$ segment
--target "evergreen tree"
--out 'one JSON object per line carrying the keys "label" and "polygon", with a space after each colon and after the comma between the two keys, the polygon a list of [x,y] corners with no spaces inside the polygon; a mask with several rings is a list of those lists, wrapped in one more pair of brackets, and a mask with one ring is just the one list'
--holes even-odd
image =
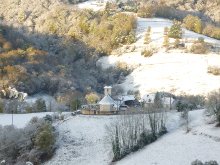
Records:
{"label": "evergreen tree", "polygon": [[3,113],[3,107],[4,106],[0,105],[0,113]]}
{"label": "evergreen tree", "polygon": [[43,151],[47,151],[48,153],[52,153],[52,148],[56,140],[56,138],[55,140],[56,134],[53,132],[52,127],[50,124],[45,124],[47,125],[43,125],[39,128],[38,133],[35,140],[35,145],[37,149]]}
{"label": "evergreen tree", "polygon": [[73,100],[70,104],[70,105],[73,110],[77,110],[79,107],[80,109],[81,103],[82,102],[78,99]]}
{"label": "evergreen tree", "polygon": [[40,98],[36,100],[35,103],[35,107],[34,107],[36,112],[46,112],[46,105],[45,100],[44,100],[41,98]]}
{"label": "evergreen tree", "polygon": [[182,36],[182,30],[181,25],[175,22],[174,25],[172,25],[169,31],[168,36],[174,38],[181,38]]}
{"label": "evergreen tree", "polygon": [[119,134],[118,136],[118,128],[116,125],[116,130],[115,139],[113,139],[112,144],[114,156],[113,160],[115,160],[115,161],[120,159],[121,156],[120,151]]}

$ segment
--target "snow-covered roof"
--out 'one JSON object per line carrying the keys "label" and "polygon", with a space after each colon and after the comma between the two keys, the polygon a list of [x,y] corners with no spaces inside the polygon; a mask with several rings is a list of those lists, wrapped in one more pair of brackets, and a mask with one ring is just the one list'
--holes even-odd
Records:
{"label": "snow-covered roof", "polygon": [[109,86],[106,86],[103,88],[108,88],[108,89],[113,87]]}
{"label": "snow-covered roof", "polygon": [[116,105],[115,101],[107,94],[99,103],[99,104],[104,105]]}
{"label": "snow-covered roof", "polygon": [[117,98],[123,101],[126,101],[135,100],[135,95],[123,95],[121,96],[120,96]]}

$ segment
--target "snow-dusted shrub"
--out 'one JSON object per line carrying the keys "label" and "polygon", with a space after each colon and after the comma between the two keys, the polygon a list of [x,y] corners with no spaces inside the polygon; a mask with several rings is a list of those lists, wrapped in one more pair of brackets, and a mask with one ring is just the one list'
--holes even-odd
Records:
{"label": "snow-dusted shrub", "polygon": [[31,121],[30,119],[30,124],[33,124],[38,122],[38,117],[32,117]]}
{"label": "snow-dusted shrub", "polygon": [[34,109],[34,112],[46,112],[46,103],[44,99],[40,98],[36,100],[33,109],[34,107],[33,111]]}
{"label": "snow-dusted shrub", "polygon": [[58,112],[54,112],[52,116],[53,120],[59,119],[59,113]]}
{"label": "snow-dusted shrub", "polygon": [[208,93],[207,97],[206,108],[206,113],[209,113],[210,115],[214,115],[219,125],[220,123],[220,89],[218,89],[213,91],[209,93]]}
{"label": "snow-dusted shrub", "polygon": [[220,75],[220,67],[216,66],[209,66],[207,69],[208,74],[209,73],[212,73],[214,75]]}
{"label": "snow-dusted shrub", "polygon": [[141,55],[145,57],[151,57],[154,53],[154,51],[150,49],[145,49],[141,51]]}
{"label": "snow-dusted shrub", "polygon": [[200,160],[196,160],[192,162],[191,165],[203,165],[203,164]]}
{"label": "snow-dusted shrub", "polygon": [[21,164],[27,161],[28,160],[34,163],[35,164],[40,164],[44,161],[52,156],[55,150],[55,146],[54,145],[56,140],[56,136],[57,134],[52,126],[52,123],[47,121],[44,119],[33,118],[30,122],[25,128],[19,129],[12,126],[3,126],[5,127],[0,126],[0,160],[5,159],[7,165],[8,164],[16,164],[14,163]]}
{"label": "snow-dusted shrub", "polygon": [[190,110],[199,108],[203,108],[205,105],[206,100],[205,96],[201,95],[190,95],[183,92],[180,95],[176,96],[175,97],[176,101],[176,105],[175,105],[177,109],[179,112],[183,110],[184,108],[188,107]]}
{"label": "snow-dusted shrub", "polygon": [[44,118],[46,120],[44,121],[52,122],[53,121],[53,117],[52,116],[47,114]]}
{"label": "snow-dusted shrub", "polygon": [[218,165],[217,161],[213,161],[213,160],[206,162],[203,164],[200,160],[196,160],[192,162],[191,165]]}
{"label": "snow-dusted shrub", "polygon": [[26,109],[26,113],[32,113],[33,109],[33,107],[27,106]]}
{"label": "snow-dusted shrub", "polygon": [[54,132],[53,134],[53,129],[51,125],[48,123],[46,124],[41,126],[38,130],[37,137],[36,135],[35,141],[35,145],[36,149],[42,152],[41,158],[42,156],[45,159],[47,159],[47,157],[50,157],[54,150],[55,138],[56,134]]}
{"label": "snow-dusted shrub", "polygon": [[65,115],[60,115],[60,120],[64,120]]}
{"label": "snow-dusted shrub", "polygon": [[217,161],[216,161],[210,160],[212,161],[205,162],[204,165],[218,165]]}
{"label": "snow-dusted shrub", "polygon": [[193,53],[198,54],[207,54],[209,52],[209,48],[208,45],[204,42],[200,43],[196,42],[197,43],[194,43],[191,47],[190,51]]}

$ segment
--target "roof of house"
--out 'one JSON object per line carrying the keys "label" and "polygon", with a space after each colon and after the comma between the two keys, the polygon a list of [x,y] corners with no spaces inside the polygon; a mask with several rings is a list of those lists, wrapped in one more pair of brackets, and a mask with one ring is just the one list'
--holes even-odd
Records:
{"label": "roof of house", "polygon": [[99,103],[99,104],[104,105],[117,105],[113,99],[107,94]]}
{"label": "roof of house", "polygon": [[123,101],[128,101],[135,100],[135,95],[123,95],[121,96],[120,96],[117,98]]}

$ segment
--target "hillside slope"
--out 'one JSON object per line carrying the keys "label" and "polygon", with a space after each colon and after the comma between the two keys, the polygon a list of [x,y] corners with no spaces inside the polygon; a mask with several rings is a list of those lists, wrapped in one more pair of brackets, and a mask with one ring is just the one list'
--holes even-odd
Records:
{"label": "hillside slope", "polygon": [[[145,164],[149,165],[153,164],[162,165],[172,165],[176,164],[183,165],[188,165],[193,161],[197,159],[201,160],[203,162],[211,160],[215,160],[220,163],[219,153],[220,151],[219,147],[220,139],[220,128],[215,126],[215,124],[210,124],[210,119],[204,116],[204,109],[202,110],[197,110],[189,112],[189,124],[190,132],[186,134],[184,123],[180,118],[180,113],[173,111],[168,112],[166,125],[168,129],[168,133],[163,136],[153,143],[138,151],[127,156],[123,159],[115,163],[118,165],[140,165]],[[58,146],[59,146],[51,160],[47,161],[44,165],[63,165],[61,164],[70,165],[74,164],[81,165],[110,165],[113,157],[110,146],[107,140],[108,139],[106,125],[111,126],[111,124],[120,119],[120,116],[105,116],[83,115],[73,116],[66,114],[65,120],[56,121],[54,125],[59,132]],[[23,115],[14,114],[14,125],[20,128],[24,127],[25,125],[32,117],[37,116],[42,117],[48,114],[53,115],[50,113],[35,113]],[[1,125],[10,125],[11,114],[0,115]]]}
{"label": "hillside slope", "polygon": [[[194,111],[189,113],[190,122],[189,127],[192,130],[188,133],[185,133],[183,126],[178,127],[170,132],[159,139],[154,143],[135,153],[131,154],[122,160],[115,164],[118,165],[140,165],[144,164],[151,165],[172,165],[176,164],[181,165],[189,165],[196,159],[200,160],[204,162],[211,160],[216,160],[219,164],[220,160],[218,155],[219,151],[218,147],[220,142],[220,137],[219,128],[215,128],[213,124],[208,125],[202,116],[203,116],[203,110],[201,111]],[[170,118],[168,124],[169,129],[170,124],[174,126],[175,124],[178,125],[178,119],[176,115],[174,118]]]}
{"label": "hillside slope", "polygon": [[[211,65],[218,65],[220,60],[219,55],[211,53],[212,54],[194,54],[186,53],[182,50],[172,50],[168,52],[168,53],[164,51],[163,46],[164,35],[163,34],[164,27],[169,27],[173,24],[168,20],[156,18],[151,19],[143,18],[138,18],[138,27],[136,33],[137,42],[128,46],[133,47],[134,45],[136,49],[132,52],[126,52],[126,46],[120,55],[113,55],[106,57],[102,57],[97,63],[97,65],[100,65],[106,68],[112,66],[116,66],[118,62],[122,62],[126,63],[131,67],[135,69],[130,75],[126,77],[126,81],[120,85],[126,90],[139,90],[142,95],[152,92],[157,91],[169,91],[175,88],[177,93],[185,92],[191,94],[205,94],[212,90],[220,87],[219,83],[220,77],[212,75],[207,73],[207,67]],[[184,38],[188,38],[188,40],[195,39],[202,37],[206,40],[204,41],[214,44],[220,45],[220,41],[184,29]],[[144,48],[149,49],[155,48],[159,52],[148,58],[141,56],[141,52]],[[149,26],[151,27],[151,43],[148,45],[144,44],[144,37]],[[171,45],[174,41],[174,39],[170,39]]]}
{"label": "hillside slope", "polygon": [[[12,0],[8,1],[3,0],[0,9],[0,34],[2,23],[7,29],[7,33],[3,34],[11,46],[9,50],[3,49],[5,43],[1,40],[0,47],[1,56],[6,62],[4,64],[0,63],[0,69],[4,69],[8,66],[10,67],[15,65],[12,61],[16,61],[16,65],[20,65],[25,68],[28,75],[25,80],[11,81],[11,78],[4,75],[3,79],[0,83],[0,90],[9,85],[27,93],[31,95],[41,92],[53,95],[73,92],[77,90],[81,92],[95,92],[102,93],[104,84],[116,84],[123,68],[110,69],[107,74],[105,70],[96,66],[96,62],[99,57],[107,55],[116,47],[128,43],[133,43],[135,38],[134,30],[136,25],[136,18],[121,13],[114,17],[108,13],[102,12],[95,12],[91,10],[82,10],[71,4],[66,4],[59,0],[53,1],[50,0],[46,1],[37,0],[37,1]],[[40,61],[44,66],[40,66],[37,60],[24,61],[21,54],[18,59],[9,59],[20,49],[24,54],[29,50],[28,58],[32,59],[35,54],[30,49],[32,46],[41,51],[43,50],[48,57]],[[51,86],[53,89],[49,90]]]}

